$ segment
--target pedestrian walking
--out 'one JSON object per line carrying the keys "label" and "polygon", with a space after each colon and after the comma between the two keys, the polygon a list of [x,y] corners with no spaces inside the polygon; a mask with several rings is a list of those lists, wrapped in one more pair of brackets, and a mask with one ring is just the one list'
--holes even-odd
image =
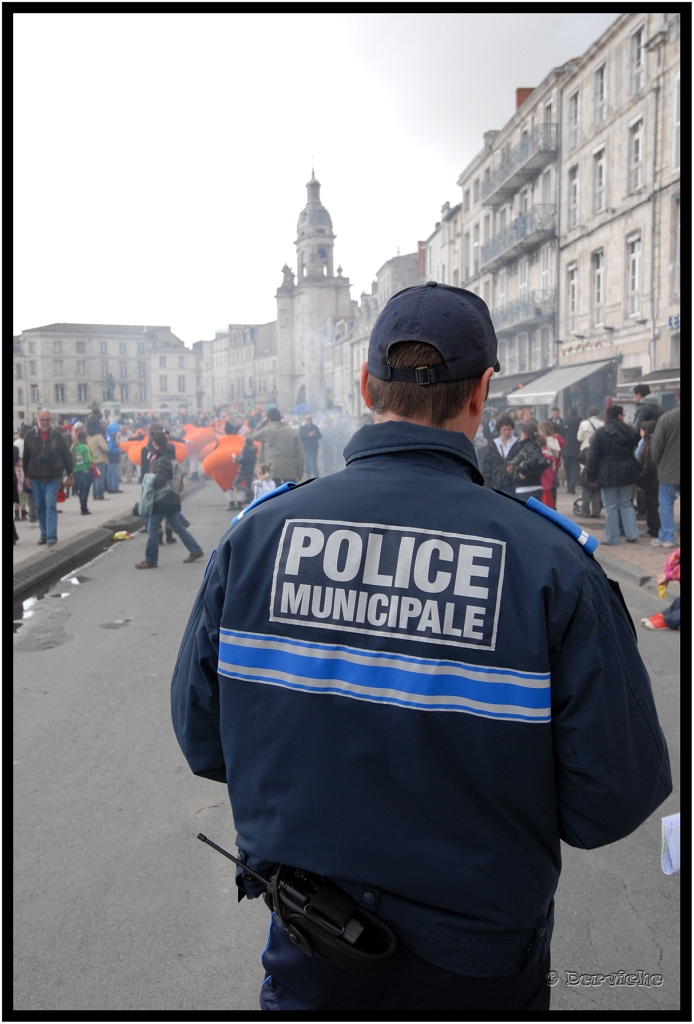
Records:
{"label": "pedestrian walking", "polygon": [[680,393],[679,388],[676,394],[676,407],[660,417],[653,432],[651,451],[653,459],[656,464],[659,484],[659,515],[661,524],[658,537],[651,541],[652,546],[673,547],[675,530],[674,513],[674,505],[680,485]]}
{"label": "pedestrian walking", "polygon": [[158,555],[160,540],[160,529],[165,519],[187,548],[189,555],[183,561],[188,564],[203,557],[203,550],[186,528],[187,520],[182,516],[180,493],[171,487],[175,480],[175,450],[162,430],[150,432],[150,444],[152,449],[149,459],[149,473],[154,479],[150,481],[143,481],[143,489],[151,482],[152,500],[148,523],[148,537],[144,560],[136,565],[136,569],[150,569],[158,566]]}
{"label": "pedestrian walking", "polygon": [[287,481],[298,482],[304,474],[304,462],[302,446],[298,433],[289,426],[281,422],[281,414],[277,408],[270,408],[266,416],[252,432],[251,438],[263,442],[259,460],[264,463],[273,463],[273,476],[278,486]]}
{"label": "pedestrian walking", "polygon": [[498,436],[492,439],[492,443],[487,446],[484,453],[482,470],[484,477],[485,486],[502,490],[506,493],[513,495],[514,491],[512,476],[506,471],[518,443],[514,430],[514,423],[510,416],[502,415],[496,421]]}
{"label": "pedestrian walking", "polygon": [[306,476],[315,478],[319,476],[317,460],[318,450],[318,445],[322,436],[320,431],[317,425],[313,423],[312,416],[307,414],[304,419],[304,423],[299,429],[299,436],[302,447],[304,459],[304,471]]}
{"label": "pedestrian walking", "polygon": [[587,480],[600,489],[602,502],[605,509],[605,545],[619,545],[620,531],[620,516],[627,542],[636,543],[639,537],[635,511],[631,498],[632,485],[636,483],[641,468],[634,454],[638,436],[632,427],[624,422],[623,406],[614,404],[607,409],[607,421],[604,426],[597,429],[590,443],[586,471]]}
{"label": "pedestrian walking", "polygon": [[507,473],[513,482],[515,496],[527,501],[531,496],[541,500],[543,491],[542,474],[550,465],[550,461],[543,456],[540,444],[541,439],[539,434],[537,425],[533,420],[521,420],[520,429],[520,440],[514,449],[507,468]]}
{"label": "pedestrian walking", "polygon": [[91,514],[88,505],[88,496],[94,478],[93,473],[93,466],[90,449],[87,440],[87,434],[84,429],[77,432],[77,438],[71,449],[74,468],[74,479],[80,503],[81,515]]}
{"label": "pedestrian walking", "polygon": [[101,414],[99,410],[93,410],[85,425],[93,466],[93,500],[104,500],[107,482],[106,475],[109,462],[108,445],[105,435],[105,431],[100,420]]}
{"label": "pedestrian walking", "polygon": [[499,367],[494,329],[485,303],[470,291],[432,283],[403,290],[388,300],[374,326],[360,380],[361,396],[377,420],[352,436],[345,450],[345,470],[268,498],[232,525],[213,555],[183,639],[172,683],[172,717],[178,741],[194,773],[228,785],[242,866],[236,873],[240,895],[257,896],[266,886],[249,872],[287,879],[295,911],[289,911],[281,888],[262,961],[266,972],[260,995],[262,1009],[322,1014],[322,1019],[517,1019],[548,1011],[553,899],[560,871],[560,841],[590,849],[614,842],[636,829],[671,792],[668,757],[649,682],[621,596],[598,564],[561,524],[483,486],[472,442],[477,431],[490,378]]}
{"label": "pedestrian walking", "polygon": [[578,459],[580,444],[577,435],[581,420],[575,407],[571,406],[564,422],[565,434],[564,432],[565,444],[562,454],[566,475],[567,494],[576,494],[576,486],[581,470],[581,465]]}
{"label": "pedestrian walking", "polygon": [[109,423],[106,429],[107,450],[107,456],[108,460],[106,468],[106,489],[108,493],[123,493],[119,486],[120,480],[120,474],[119,469],[122,452],[118,443],[118,435],[120,431],[120,425],[114,421]]}
{"label": "pedestrian walking", "polygon": [[652,437],[656,422],[652,420],[644,420],[640,427],[641,441],[637,448],[636,454],[642,470],[637,481],[639,488],[643,490],[645,502],[647,533],[652,538],[658,538],[660,528],[659,505],[659,485],[657,473],[657,467],[652,457]]}
{"label": "pedestrian walking", "polygon": [[598,487],[588,481],[585,470],[591,439],[597,430],[605,424],[600,418],[598,406],[592,406],[588,407],[585,419],[580,422],[577,433],[577,438],[579,445],[578,460],[583,469],[578,482],[581,487],[582,498],[581,509],[581,518],[601,518],[600,514],[602,506],[600,491]]}
{"label": "pedestrian walking", "polygon": [[33,494],[40,531],[39,545],[54,546],[57,542],[57,505],[58,493],[65,476],[67,489],[72,485],[73,463],[64,431],[51,425],[51,415],[49,409],[41,409],[37,414],[37,425],[25,435],[23,452],[24,484]]}

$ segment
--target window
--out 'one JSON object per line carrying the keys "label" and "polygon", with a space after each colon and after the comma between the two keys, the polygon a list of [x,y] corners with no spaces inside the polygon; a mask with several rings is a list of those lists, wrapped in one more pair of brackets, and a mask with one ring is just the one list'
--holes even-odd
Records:
{"label": "window", "polygon": [[178,392],[185,392],[186,388],[186,380],[185,375],[178,375]]}
{"label": "window", "polygon": [[523,299],[527,298],[528,290],[528,257],[523,257],[518,264],[518,278],[519,282],[518,287],[518,293],[519,299]]}
{"label": "window", "polygon": [[468,214],[470,207],[470,193],[469,189],[465,189],[463,197],[463,212]]}
{"label": "window", "polygon": [[491,234],[491,220],[489,215],[485,215],[483,223],[483,240],[485,244],[490,240]]}
{"label": "window", "polygon": [[456,288],[457,287],[459,286],[459,272],[458,268],[455,268],[453,274],[453,284]]}
{"label": "window", "polygon": [[522,215],[527,214],[532,204],[532,191],[530,187],[526,187],[519,195],[519,214]]}
{"label": "window", "polygon": [[521,333],[518,337],[518,372],[526,372],[529,368],[529,338],[527,333]]}
{"label": "window", "polygon": [[497,284],[498,309],[504,309],[506,305],[507,285],[507,269],[503,269],[498,273]]}
{"label": "window", "polygon": [[679,297],[680,293],[680,200],[678,195],[674,203],[674,219],[673,242],[674,251],[673,270],[673,292],[675,296]]}
{"label": "window", "polygon": [[139,401],[147,401],[147,389],[146,384],[139,384]]}
{"label": "window", "polygon": [[465,281],[470,277],[470,233],[466,232],[464,236],[463,247],[463,275]]}
{"label": "window", "polygon": [[138,362],[138,377],[142,379],[142,378],[146,378],[147,374],[147,366],[145,362]]}
{"label": "window", "polygon": [[632,190],[640,188],[643,184],[643,169],[644,165],[643,142],[643,119],[639,119],[630,129],[630,164],[629,185]]}
{"label": "window", "polygon": [[604,211],[606,207],[606,196],[605,177],[606,167],[605,150],[603,149],[594,155],[594,213],[599,213]]}
{"label": "window", "polygon": [[604,64],[594,72],[594,123],[595,127],[600,126],[606,119],[606,65]]}
{"label": "window", "polygon": [[442,284],[447,284],[447,266],[444,262],[440,268],[440,280]]}
{"label": "window", "polygon": [[32,403],[39,403],[39,390],[38,385],[32,384],[31,387],[31,399]]}
{"label": "window", "polygon": [[53,340],[53,354],[62,354],[62,340]]}
{"label": "window", "polygon": [[17,398],[18,404],[23,405],[24,403],[24,391],[22,388],[18,388],[17,391]]}
{"label": "window", "polygon": [[108,362],[102,360],[101,367],[101,378],[107,378],[109,371],[108,366]]}
{"label": "window", "polygon": [[160,385],[160,391],[165,393],[168,389],[167,384],[167,376],[163,375],[159,377]]}
{"label": "window", "polygon": [[483,299],[488,308],[490,307],[490,281],[486,280],[483,284]]}
{"label": "window", "polygon": [[674,106],[673,129],[673,167],[677,170],[680,166],[680,76],[678,75],[675,80],[674,89]]}
{"label": "window", "polygon": [[543,172],[541,180],[541,202],[545,205],[550,205],[554,204],[554,167],[549,167]]}
{"label": "window", "polygon": [[478,223],[473,226],[473,272],[478,274],[480,267],[480,225]]}
{"label": "window", "polygon": [[553,123],[553,106],[551,100],[545,104],[544,113],[544,123],[549,124]]}
{"label": "window", "polygon": [[86,402],[88,397],[88,385],[85,383],[79,383],[78,386],[78,401],[82,402]]}
{"label": "window", "polygon": [[433,245],[429,245],[427,248],[427,272],[430,278],[433,273]]}
{"label": "window", "polygon": [[28,353],[31,354],[35,354],[36,350],[36,344],[33,340],[28,343]]}
{"label": "window", "polygon": [[578,269],[576,263],[567,267],[568,283],[568,293],[567,297],[568,315],[568,328],[571,333],[577,331],[577,305]]}
{"label": "window", "polygon": [[65,401],[65,386],[62,384],[55,384],[55,401],[61,403]]}
{"label": "window", "polygon": [[531,341],[530,362],[529,369],[533,370],[542,368],[542,353],[541,334],[539,330],[536,330],[531,337]]}
{"label": "window", "polygon": [[593,321],[594,325],[599,325],[603,323],[604,309],[605,279],[605,260],[604,249],[593,253],[592,257],[593,275]]}
{"label": "window", "polygon": [[86,360],[77,360],[77,376],[86,376],[87,371],[86,369],[87,363],[86,365]]}
{"label": "window", "polygon": [[478,178],[473,181],[473,203],[478,204],[480,200],[480,179]]}
{"label": "window", "polygon": [[54,375],[63,375],[63,359],[53,359],[53,369]]}
{"label": "window", "polygon": [[121,361],[120,366],[120,378],[128,378],[128,370],[127,363]]}
{"label": "window", "polygon": [[138,342],[137,347],[137,349],[138,355],[142,355],[146,354],[146,347],[144,342]]}
{"label": "window", "polygon": [[108,353],[108,346],[107,342],[101,340],[100,345],[100,354],[104,354],[104,355]]}
{"label": "window", "polygon": [[552,351],[551,328],[546,327],[541,329],[540,335],[541,337],[541,354],[542,366],[549,366],[553,364]]}
{"label": "window", "polygon": [[637,234],[629,237],[627,241],[628,271],[627,294],[627,304],[628,316],[637,316],[640,310],[641,266],[641,235]]}
{"label": "window", "polygon": [[630,93],[633,95],[641,92],[644,86],[645,72],[644,33],[644,28],[640,27],[630,38]]}
{"label": "window", "polygon": [[37,360],[30,360],[29,365],[29,371],[31,375],[37,375]]}
{"label": "window", "polygon": [[579,94],[578,91],[569,97],[568,104],[568,118],[569,148],[574,147],[578,144],[579,138]]}
{"label": "window", "polygon": [[159,358],[159,367],[162,368],[166,368],[166,356],[164,355],[160,355]]}
{"label": "window", "polygon": [[550,281],[550,271],[551,249],[551,245],[547,244],[541,248],[541,272],[540,276],[541,290],[541,295],[544,300],[549,296]]}
{"label": "window", "polygon": [[178,356],[178,368],[184,368],[185,366],[185,356]]}
{"label": "window", "polygon": [[579,189],[578,166],[574,166],[569,170],[568,177],[568,228],[576,227],[578,223],[579,201]]}
{"label": "window", "polygon": [[119,354],[122,355],[126,355],[127,353],[127,346],[125,342],[119,342]]}
{"label": "window", "polygon": [[16,377],[18,378],[22,378],[23,374],[23,368],[21,363],[17,363],[16,366]]}
{"label": "window", "polygon": [[128,384],[120,384],[120,398],[122,402],[128,400]]}
{"label": "window", "polygon": [[82,341],[76,341],[76,354],[86,354],[86,342]]}

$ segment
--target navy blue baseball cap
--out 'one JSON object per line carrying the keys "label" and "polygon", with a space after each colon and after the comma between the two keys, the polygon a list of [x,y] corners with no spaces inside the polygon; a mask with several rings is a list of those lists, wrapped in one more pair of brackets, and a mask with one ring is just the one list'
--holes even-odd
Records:
{"label": "navy blue baseball cap", "polygon": [[[498,343],[487,305],[478,295],[464,289],[430,281],[425,284],[406,288],[390,298],[376,320],[370,338],[368,354],[368,373],[378,379],[406,381],[424,385],[434,383],[479,377],[491,366],[497,373],[500,369],[497,354]],[[408,341],[422,342],[436,347],[445,362],[437,367],[409,369],[388,366],[388,352],[395,343]]]}

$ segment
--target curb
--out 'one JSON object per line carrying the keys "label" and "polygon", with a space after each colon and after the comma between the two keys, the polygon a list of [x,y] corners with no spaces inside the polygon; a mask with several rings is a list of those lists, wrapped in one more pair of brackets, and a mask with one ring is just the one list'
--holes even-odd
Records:
{"label": "curb", "polygon": [[594,557],[607,573],[615,577],[621,582],[630,583],[639,587],[644,587],[653,577],[645,570],[622,560],[603,551],[600,545],[595,552]]}
{"label": "curb", "polygon": [[[52,585],[64,576],[92,559],[112,545],[114,533],[125,530],[132,533],[142,525],[142,519],[129,512],[122,516],[109,521],[101,526],[84,531],[54,550],[38,552],[24,561],[13,573],[13,605],[18,604],[35,593]],[[182,496],[182,501],[205,486],[205,479],[190,485]]]}

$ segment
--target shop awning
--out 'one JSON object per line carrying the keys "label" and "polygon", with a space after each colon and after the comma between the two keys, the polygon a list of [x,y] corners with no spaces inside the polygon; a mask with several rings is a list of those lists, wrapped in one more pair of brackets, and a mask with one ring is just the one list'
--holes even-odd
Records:
{"label": "shop awning", "polygon": [[648,384],[652,392],[675,392],[680,386],[680,368],[671,368],[669,369],[663,369],[639,376],[637,379],[623,382],[617,385],[616,391],[619,393],[633,393],[633,388],[638,384]]}
{"label": "shop awning", "polygon": [[547,373],[546,369],[522,373],[502,376],[495,375],[491,380],[490,384],[488,400],[498,402],[506,399],[508,395],[519,389],[525,387],[543,375]]}
{"label": "shop awning", "polygon": [[508,397],[508,405],[517,406],[547,405],[552,403],[560,392],[586,378],[604,369],[613,363],[613,359],[604,361],[581,364],[555,369],[546,374],[531,384],[514,393]]}

